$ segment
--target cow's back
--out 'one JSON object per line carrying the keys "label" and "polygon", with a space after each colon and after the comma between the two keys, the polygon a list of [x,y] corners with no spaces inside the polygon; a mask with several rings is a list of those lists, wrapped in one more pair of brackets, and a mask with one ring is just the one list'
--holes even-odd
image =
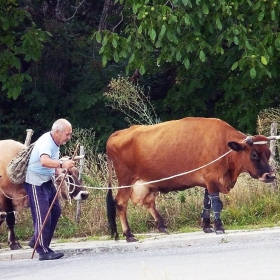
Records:
{"label": "cow's back", "polygon": [[[214,160],[228,151],[227,141],[238,141],[245,139],[245,135],[232,127],[222,120],[211,118],[185,118],[179,120],[169,121],[154,125],[138,125],[116,132],[108,139],[107,146],[107,151],[108,155],[112,160],[118,176],[123,184],[131,183],[139,178],[149,181],[155,180],[185,172],[202,166]],[[199,171],[191,175],[189,185],[199,184],[203,185],[202,175]],[[183,185],[186,177],[176,179],[165,184],[174,184]],[[202,172],[209,172],[211,167],[205,168]]]}
{"label": "cow's back", "polygon": [[13,158],[17,156],[18,152],[22,150],[25,146],[21,143],[13,140],[1,140],[0,143],[0,173],[4,178],[2,179],[6,180],[6,168]]}
{"label": "cow's back", "polygon": [[159,158],[163,159],[165,157],[177,159],[181,158],[184,153],[186,159],[188,155],[200,155],[207,150],[207,154],[216,153],[217,149],[223,152],[228,150],[227,141],[238,141],[245,139],[245,135],[232,127],[222,120],[213,118],[194,118],[190,117],[184,119],[169,121],[153,125],[136,125],[123,130],[117,131],[110,136],[107,143],[107,151],[114,154],[114,151],[121,159],[131,158],[131,152],[136,157],[143,159],[142,154],[149,158]]}
{"label": "cow's back", "polygon": [[[0,200],[6,199],[6,196],[14,198],[13,203],[15,210],[18,210],[26,205],[26,199],[21,200],[20,198],[25,196],[26,194],[24,190],[22,185],[16,185],[11,182],[6,174],[6,170],[7,166],[15,156],[17,156],[18,152],[22,150],[25,146],[21,143],[13,140],[0,140],[0,174],[3,176],[0,180],[0,187],[2,191],[0,194]],[[0,201],[3,206],[4,208],[6,203]],[[5,194],[3,197],[3,193]]]}

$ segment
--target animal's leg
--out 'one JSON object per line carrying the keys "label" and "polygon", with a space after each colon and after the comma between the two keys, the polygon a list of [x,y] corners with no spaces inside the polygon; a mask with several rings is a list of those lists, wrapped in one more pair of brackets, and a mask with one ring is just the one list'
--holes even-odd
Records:
{"label": "animal's leg", "polygon": [[208,190],[206,189],[205,188],[204,199],[204,208],[202,213],[201,214],[203,230],[206,233],[210,233],[214,232],[214,230],[210,223],[210,218],[211,202],[209,196]]}
{"label": "animal's leg", "polygon": [[6,218],[6,222],[8,229],[8,244],[11,250],[17,250],[21,248],[22,248],[18,241],[16,240],[15,231],[14,233],[15,221],[15,216],[14,211],[10,211],[12,212],[8,212]]}
{"label": "animal's leg", "polygon": [[131,188],[127,188],[125,189],[119,189],[119,190],[115,198],[116,207],[117,211],[117,215],[119,216],[123,233],[123,236],[125,236],[127,242],[133,242],[138,241],[134,236],[131,231],[127,220],[127,207],[128,201],[131,195]]}
{"label": "animal's leg", "polygon": [[149,212],[153,217],[155,221],[159,232],[164,233],[168,233],[167,230],[164,220],[157,210],[156,209],[155,199],[158,194],[158,192],[151,192],[145,197],[144,201],[144,205]]}
{"label": "animal's leg", "polygon": [[2,212],[0,208],[0,227],[1,225],[5,220],[7,215],[7,213],[3,211]]}
{"label": "animal's leg", "polygon": [[220,216],[221,210],[222,212],[223,205],[222,201],[221,201],[219,196],[219,192],[215,192],[211,194],[210,193],[209,197],[211,201],[212,207],[214,213],[215,221],[214,223],[215,231],[217,234],[221,234],[224,233],[223,223],[222,222]]}
{"label": "animal's leg", "polygon": [[[6,218],[6,212],[2,211],[1,210],[0,208],[0,227],[5,220]],[[0,248],[1,250],[1,245]]]}

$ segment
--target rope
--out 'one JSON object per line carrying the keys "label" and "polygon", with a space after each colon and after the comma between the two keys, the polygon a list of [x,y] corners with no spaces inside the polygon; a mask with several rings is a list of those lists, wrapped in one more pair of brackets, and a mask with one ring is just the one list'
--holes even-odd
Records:
{"label": "rope", "polygon": [[93,189],[100,189],[104,190],[115,189],[129,188],[133,186],[139,186],[146,185],[163,181],[172,179],[176,177],[182,176],[196,171],[206,167],[214,163],[224,157],[231,152],[233,151],[231,150],[230,150],[224,154],[216,159],[202,166],[192,170],[174,175],[169,177],[167,177],[160,179],[147,182],[143,183],[130,185],[126,186],[112,187],[113,188],[105,187],[96,187],[84,186],[83,184],[83,187]]}
{"label": "rope", "polygon": [[[70,185],[74,185],[75,187],[77,186],[78,188],[78,185],[74,184],[70,182],[69,177],[72,175],[68,175],[66,176],[67,178],[67,184],[66,182],[67,190],[68,190],[67,195],[70,199],[71,202],[71,199],[69,195],[70,194],[74,191],[74,188],[72,192],[70,192]],[[12,200],[19,200],[23,199],[28,196],[27,195],[21,196],[23,197],[15,198],[11,197],[6,194],[2,189],[0,186],[0,190],[5,197]],[[54,181],[58,180],[59,177],[63,175],[58,175],[60,176],[56,177]],[[56,188],[56,184],[54,184],[55,186]]]}
{"label": "rope", "polygon": [[28,196],[26,194],[25,196],[18,198],[14,198],[10,197],[4,193],[4,192],[1,187],[0,190],[5,197],[12,200],[19,200],[24,198]]}

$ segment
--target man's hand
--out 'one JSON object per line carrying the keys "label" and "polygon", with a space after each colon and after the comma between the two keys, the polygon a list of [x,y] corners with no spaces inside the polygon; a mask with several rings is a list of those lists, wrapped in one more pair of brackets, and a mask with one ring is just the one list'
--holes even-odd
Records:
{"label": "man's hand", "polygon": [[66,160],[63,160],[62,167],[68,169],[70,169],[75,166],[75,161],[70,159]]}

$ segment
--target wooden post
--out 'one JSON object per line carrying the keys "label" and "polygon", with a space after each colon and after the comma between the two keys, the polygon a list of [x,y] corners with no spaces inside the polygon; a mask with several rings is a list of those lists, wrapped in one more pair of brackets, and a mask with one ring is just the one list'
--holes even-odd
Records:
{"label": "wooden post", "polygon": [[[75,219],[78,224],[80,222],[81,208],[81,201],[77,201],[76,215]],[[83,171],[83,167],[85,159],[84,157],[80,159],[79,176],[79,180],[81,180],[81,176]],[[84,150],[84,146],[80,146],[80,156],[84,156],[85,154]]]}
{"label": "wooden post", "polygon": [[27,129],[26,131],[27,133],[24,145],[27,146],[29,146],[31,141],[31,138],[34,132],[32,129]]}
{"label": "wooden post", "polygon": [[[277,164],[275,159],[276,151],[276,140],[271,140],[270,143],[270,147],[269,147],[271,152],[271,156],[269,162],[269,163],[274,170],[276,170]],[[270,131],[270,135],[272,136],[276,136],[277,134],[277,124],[278,123],[274,122],[271,124]],[[274,182],[271,183],[271,186],[275,189],[277,189],[277,183],[275,178]]]}

